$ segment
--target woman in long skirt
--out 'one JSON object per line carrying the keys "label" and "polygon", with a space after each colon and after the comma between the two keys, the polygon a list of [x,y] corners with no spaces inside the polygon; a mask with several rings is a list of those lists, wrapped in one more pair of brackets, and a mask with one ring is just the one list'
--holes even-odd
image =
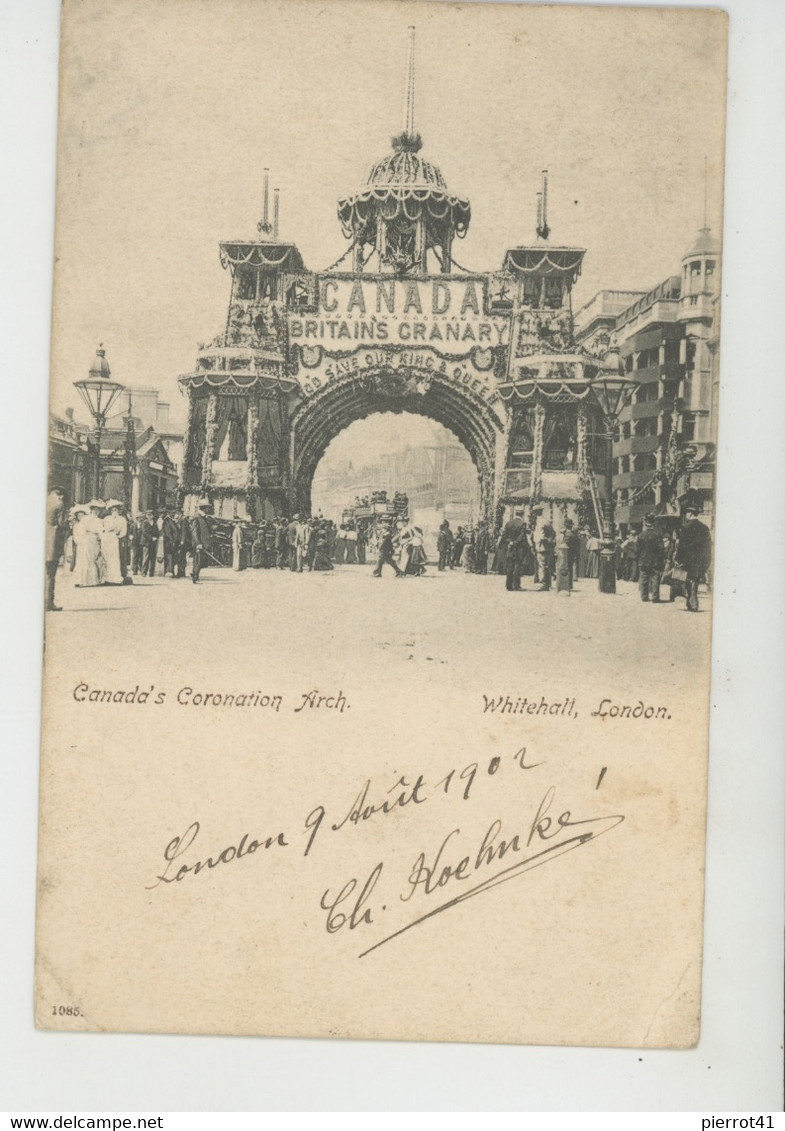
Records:
{"label": "woman in long skirt", "polygon": [[317,540],[313,568],[314,571],[326,571],[334,569],[331,558],[329,542],[325,532],[321,531]]}
{"label": "woman in long skirt", "polygon": [[350,526],[345,530],[346,564],[358,564],[357,547],[357,530]]}
{"label": "woman in long skirt", "polygon": [[343,564],[346,556],[346,539],[345,526],[342,524],[335,537],[333,548],[333,559],[336,564]]}
{"label": "woman in long skirt", "polygon": [[123,584],[123,574],[120,555],[120,541],[127,536],[127,521],[121,512],[122,504],[117,500],[111,499],[106,504],[109,514],[103,521],[103,527],[100,537],[100,549],[106,564],[105,583],[115,585]]}
{"label": "woman in long skirt", "polygon": [[401,563],[404,573],[409,576],[422,576],[425,572],[425,567],[427,560],[424,548],[424,538],[422,529],[417,526],[409,526],[401,534],[401,540],[402,550]]}
{"label": "woman in long skirt", "polygon": [[251,567],[254,569],[259,569],[266,565],[266,559],[265,536],[264,525],[260,524],[257,528],[253,542],[251,546]]}
{"label": "woman in long skirt", "polygon": [[243,532],[241,524],[237,521],[232,528],[232,568],[235,572],[241,570],[242,566]]}
{"label": "woman in long skirt", "polygon": [[103,505],[96,500],[88,504],[89,509],[80,515],[74,529],[74,539],[76,547],[75,584],[78,587],[93,587],[103,584],[105,569],[105,563],[101,551],[101,537],[103,530],[103,523],[98,514]]}

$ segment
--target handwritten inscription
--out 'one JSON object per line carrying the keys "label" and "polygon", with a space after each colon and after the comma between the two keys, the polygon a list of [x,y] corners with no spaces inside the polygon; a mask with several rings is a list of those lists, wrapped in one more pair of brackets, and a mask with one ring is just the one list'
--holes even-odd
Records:
{"label": "handwritten inscription", "polygon": [[183,835],[174,837],[169,843],[164,851],[165,867],[157,876],[155,882],[148,886],[148,890],[157,887],[161,883],[178,883],[189,875],[197,875],[205,869],[211,870],[219,866],[252,855],[260,849],[269,849],[273,847],[287,847],[288,843],[282,832],[272,836],[252,838],[247,832],[240,838],[237,844],[230,844],[212,855],[188,863],[180,862],[181,858],[190,851],[200,831],[200,824],[196,820],[188,828]]}
{"label": "handwritten inscription", "polygon": [[[479,834],[462,822],[433,838],[433,843],[420,849],[405,872],[385,859],[323,888],[317,898],[326,931],[330,936],[362,928],[361,935],[378,926],[386,913],[407,903],[422,909],[415,917],[363,948],[360,958],[449,908],[587,844],[624,821],[623,814],[574,816],[572,807],[556,802],[556,785],[550,784],[530,802],[530,790],[515,805],[524,812],[515,820],[498,815]],[[424,773],[397,775],[391,786],[379,788],[370,777],[349,793],[347,801],[330,812],[325,804],[315,805],[302,822],[303,839],[289,836],[284,830],[264,834],[245,832],[236,840],[205,855],[194,846],[201,829],[198,821],[193,821],[182,835],[171,838],[163,850],[163,865],[148,888],[166,887],[268,851],[283,850],[309,857],[324,837],[355,835],[369,823],[397,821],[396,831],[404,832],[409,813],[427,804],[453,799],[470,817],[472,800],[479,791],[498,788],[491,783],[507,779],[503,795],[508,802],[515,783],[529,781],[531,772],[548,763],[532,757],[524,746],[510,756],[497,756],[450,768],[444,775],[430,782]]]}

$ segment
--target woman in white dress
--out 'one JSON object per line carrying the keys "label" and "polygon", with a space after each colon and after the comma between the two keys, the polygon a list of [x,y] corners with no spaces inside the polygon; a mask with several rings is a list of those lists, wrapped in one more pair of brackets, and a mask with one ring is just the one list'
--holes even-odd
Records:
{"label": "woman in white dress", "polygon": [[93,499],[87,506],[87,512],[81,515],[74,529],[74,540],[76,547],[75,586],[80,587],[89,587],[101,585],[104,579],[105,564],[101,549],[101,538],[103,531],[103,524],[99,513],[103,508],[103,503]]}
{"label": "woman in white dress", "polygon": [[103,521],[103,527],[100,539],[100,547],[105,563],[105,580],[107,584],[119,585],[123,584],[123,579],[120,554],[120,540],[127,536],[127,521],[121,512],[122,503],[114,499],[109,499],[106,504],[109,514]]}
{"label": "woman in white dress", "polygon": [[243,530],[242,526],[239,522],[235,522],[232,531],[232,569],[235,571],[240,571],[244,564],[242,559],[243,553]]}

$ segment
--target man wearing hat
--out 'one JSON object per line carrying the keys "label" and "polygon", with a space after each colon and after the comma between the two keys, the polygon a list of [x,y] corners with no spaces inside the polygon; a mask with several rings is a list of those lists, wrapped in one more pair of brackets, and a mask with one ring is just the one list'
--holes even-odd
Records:
{"label": "man wearing hat", "polygon": [[524,520],[524,512],[522,508],[516,508],[513,516],[506,524],[502,532],[500,543],[500,547],[506,549],[506,591],[521,591],[521,576],[524,564],[526,548],[526,528]]}
{"label": "man wearing hat", "polygon": [[198,583],[203,561],[203,555],[210,552],[212,533],[207,515],[211,508],[209,502],[203,501],[198,504],[197,513],[190,521],[190,528],[193,560],[192,565],[192,580],[194,584]]}
{"label": "man wearing hat", "polygon": [[440,525],[437,539],[438,561],[438,571],[445,571],[449,562],[451,565],[451,552],[453,541],[453,536],[448,519],[444,519]]}
{"label": "man wearing hat", "polygon": [[297,550],[300,525],[300,515],[295,513],[286,528],[286,533],[288,564],[290,570],[296,572],[298,568],[298,559]]}
{"label": "man wearing hat", "polygon": [[47,501],[47,517],[45,547],[46,555],[46,578],[45,607],[47,611],[62,611],[55,603],[55,581],[59,560],[62,553],[66,534],[66,520],[63,488],[54,487],[49,494]]}
{"label": "man wearing hat", "polygon": [[137,537],[141,552],[141,570],[142,576],[154,576],[156,563],[159,532],[153,510],[149,510],[139,517],[137,528]]}
{"label": "man wearing hat", "polygon": [[393,554],[394,547],[392,529],[388,523],[382,528],[379,550],[379,556],[377,564],[372,576],[377,577],[382,577],[382,569],[385,564],[390,566],[394,569],[396,577],[403,577],[404,574],[394,559]]}
{"label": "man wearing hat", "polygon": [[647,602],[658,603],[660,599],[660,584],[665,558],[665,553],[661,537],[655,526],[653,515],[645,515],[644,526],[637,542],[638,583],[641,600]]}
{"label": "man wearing hat", "polygon": [[554,527],[544,518],[542,506],[532,507],[533,533],[533,540],[536,557],[537,567],[536,579],[539,583],[539,590],[544,591],[550,590],[552,577],[555,571],[555,553],[556,537]]}
{"label": "man wearing hat", "polygon": [[685,570],[687,575],[685,584],[686,596],[686,607],[688,611],[698,611],[698,590],[700,581],[704,580],[711,563],[711,536],[707,527],[698,520],[698,507],[689,504],[684,511],[684,522],[679,537],[674,556],[674,564]]}
{"label": "man wearing hat", "polygon": [[160,521],[160,532],[163,542],[163,553],[164,575],[170,577],[176,576],[176,562],[180,536],[180,531],[174,517],[174,510],[163,511]]}

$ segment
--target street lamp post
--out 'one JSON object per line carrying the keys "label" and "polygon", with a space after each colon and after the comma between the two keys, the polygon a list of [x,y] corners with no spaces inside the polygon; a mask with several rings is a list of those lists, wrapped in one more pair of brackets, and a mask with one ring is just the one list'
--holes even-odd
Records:
{"label": "street lamp post", "polygon": [[591,384],[594,395],[603,415],[604,435],[606,442],[605,492],[604,511],[604,529],[599,558],[598,588],[601,593],[616,593],[615,544],[615,525],[613,491],[613,443],[620,412],[639,383],[624,373],[618,351],[611,349],[606,353],[600,370]]}
{"label": "street lamp post", "polygon": [[111,372],[102,343],[96,352],[96,358],[88,373],[88,378],[73,382],[94,421],[96,430],[96,440],[94,482],[94,498],[100,498],[101,488],[101,440],[109,411],[125,388],[118,383],[111,380]]}

